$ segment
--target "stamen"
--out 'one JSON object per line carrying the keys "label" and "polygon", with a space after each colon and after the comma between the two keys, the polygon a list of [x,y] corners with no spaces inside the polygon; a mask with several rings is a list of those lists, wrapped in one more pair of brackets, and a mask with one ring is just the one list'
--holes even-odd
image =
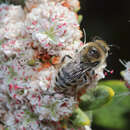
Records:
{"label": "stamen", "polygon": [[103,69],[107,72],[104,72],[104,75],[107,76],[109,74],[107,73],[113,74],[114,72],[114,70],[108,70],[107,68]]}
{"label": "stamen", "polygon": [[126,62],[120,59],[119,58],[119,62],[123,65],[124,65],[125,68],[126,66]]}
{"label": "stamen", "polygon": [[113,74],[114,72],[114,70],[111,70],[110,73]]}
{"label": "stamen", "polygon": [[106,67],[104,70],[108,72],[109,73],[110,73],[110,69],[109,71]]}

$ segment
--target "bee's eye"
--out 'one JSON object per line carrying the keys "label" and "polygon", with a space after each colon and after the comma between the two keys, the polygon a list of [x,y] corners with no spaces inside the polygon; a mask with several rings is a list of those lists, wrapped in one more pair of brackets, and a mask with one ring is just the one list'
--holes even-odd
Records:
{"label": "bee's eye", "polygon": [[89,47],[88,54],[88,55],[95,58],[99,58],[100,55],[97,49],[98,48],[92,47],[90,49]]}

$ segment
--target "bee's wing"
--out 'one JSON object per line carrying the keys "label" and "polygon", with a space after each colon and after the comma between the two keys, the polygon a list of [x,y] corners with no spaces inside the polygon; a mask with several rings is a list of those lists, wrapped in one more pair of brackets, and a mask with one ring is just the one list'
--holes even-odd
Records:
{"label": "bee's wing", "polygon": [[75,73],[72,77],[74,79],[75,79],[79,78],[87,72],[90,68],[88,68],[84,70],[80,70]]}
{"label": "bee's wing", "polygon": [[[75,67],[75,71],[72,70],[72,73],[70,74],[70,78],[68,80],[70,83],[71,81],[80,79],[88,71],[91,69],[91,66],[90,66],[89,65],[85,67],[85,68],[79,67],[79,65],[74,66]],[[76,66],[77,66],[77,67]]]}

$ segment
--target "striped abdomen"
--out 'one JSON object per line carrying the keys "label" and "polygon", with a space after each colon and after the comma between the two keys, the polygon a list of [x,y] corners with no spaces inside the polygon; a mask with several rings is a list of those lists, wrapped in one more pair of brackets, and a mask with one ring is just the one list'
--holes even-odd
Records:
{"label": "striped abdomen", "polygon": [[87,81],[88,83],[88,77],[85,72],[84,74],[83,71],[81,67],[77,64],[75,64],[72,62],[71,62],[69,63],[65,66],[60,69],[55,79],[55,90],[59,92],[62,92],[69,89],[70,87],[74,87],[85,84]]}

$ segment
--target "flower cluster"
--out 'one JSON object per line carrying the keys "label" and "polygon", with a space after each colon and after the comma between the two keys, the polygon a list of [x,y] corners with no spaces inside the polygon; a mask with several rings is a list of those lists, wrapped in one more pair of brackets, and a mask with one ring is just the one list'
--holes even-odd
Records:
{"label": "flower cluster", "polygon": [[24,23],[23,23],[25,16],[23,9],[22,10],[21,6],[17,6],[11,5],[10,6],[6,4],[2,4],[1,6],[0,4],[0,40],[11,39],[16,38],[24,34],[21,33],[23,33],[23,29]]}
{"label": "flower cluster", "polygon": [[128,62],[124,64],[125,63],[123,63],[126,68],[126,69],[127,70],[123,71],[123,75],[124,79],[126,82],[127,87],[130,88],[130,62]]}
{"label": "flower cluster", "polygon": [[[77,103],[74,96],[66,97],[62,94],[57,93],[54,95],[50,95],[45,92],[49,92],[51,93],[55,92],[54,87],[54,79],[59,67],[62,58],[67,54],[75,58],[76,49],[77,50],[84,45],[80,40],[82,34],[80,30],[77,18],[77,15],[74,11],[74,9],[79,8],[79,2],[76,0],[60,0],[62,1],[56,0],[57,1],[51,0],[27,0],[25,10],[21,6],[2,4],[0,6],[0,121],[10,130],[18,129],[21,130],[52,130],[57,129],[63,127],[62,124],[56,125],[59,121],[71,115]],[[103,72],[104,64],[100,71],[95,72],[99,75],[98,80],[104,76]],[[90,128],[86,126],[86,130]],[[85,127],[81,128],[85,130]]]}
{"label": "flower cluster", "polygon": [[59,3],[63,6],[64,6],[68,8],[73,11],[76,11],[80,9],[80,4],[78,0],[27,0],[26,3],[26,7],[28,10],[32,10],[31,9],[36,7],[40,4],[41,4],[54,1],[54,2]]}

